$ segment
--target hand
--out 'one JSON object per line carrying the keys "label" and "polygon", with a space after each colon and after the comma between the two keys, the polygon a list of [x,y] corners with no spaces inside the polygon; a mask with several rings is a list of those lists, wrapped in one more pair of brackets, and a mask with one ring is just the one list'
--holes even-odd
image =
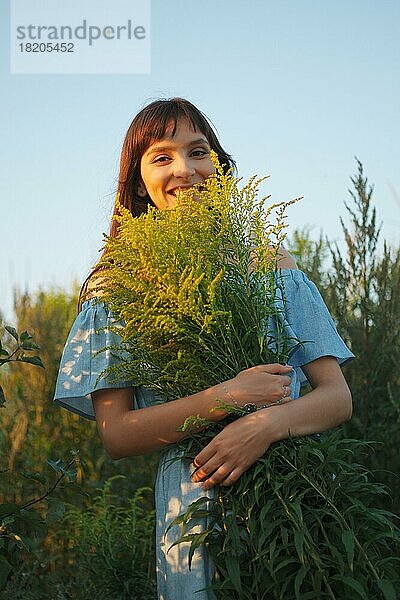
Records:
{"label": "hand", "polygon": [[221,384],[226,396],[231,402],[237,406],[243,406],[248,403],[252,403],[259,407],[269,403],[275,403],[283,400],[290,401],[291,391],[290,385],[291,381],[289,374],[293,368],[289,366],[274,363],[255,366],[242,371],[234,378]]}
{"label": "hand", "polygon": [[197,469],[190,480],[195,483],[203,480],[202,489],[207,490],[218,484],[228,486],[236,482],[243,473],[247,469],[259,458],[263,455],[274,440],[272,434],[268,434],[268,425],[270,418],[267,411],[259,411],[240,418],[226,426],[195,458],[193,462]]}

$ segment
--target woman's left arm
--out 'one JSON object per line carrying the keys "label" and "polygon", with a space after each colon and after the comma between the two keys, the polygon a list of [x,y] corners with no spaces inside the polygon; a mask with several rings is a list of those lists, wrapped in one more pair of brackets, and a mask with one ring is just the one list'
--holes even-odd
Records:
{"label": "woman's left arm", "polygon": [[242,417],[226,426],[195,458],[194,463],[198,468],[192,478],[193,483],[202,481],[202,489],[207,490],[218,484],[226,486],[231,485],[259,458],[263,455],[272,443],[290,437],[301,436],[319,432],[332,428],[351,418],[352,412],[352,403],[351,394],[336,358],[326,355],[302,367],[313,389],[302,397],[284,404],[269,407]]}

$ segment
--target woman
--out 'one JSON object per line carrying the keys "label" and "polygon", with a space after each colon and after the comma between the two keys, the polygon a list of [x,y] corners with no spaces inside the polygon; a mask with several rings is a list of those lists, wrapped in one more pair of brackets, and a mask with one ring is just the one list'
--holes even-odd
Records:
{"label": "woman", "polygon": [[[236,377],[188,397],[158,405],[152,392],[141,387],[135,388],[127,380],[115,384],[104,378],[95,385],[98,374],[116,360],[110,353],[95,354],[96,350],[119,342],[118,336],[106,328],[114,321],[106,304],[86,300],[73,326],[62,357],[55,398],[59,404],[88,418],[95,418],[106,450],[115,459],[162,450],[156,484],[157,538],[157,581],[159,598],[165,600],[184,600],[211,583],[212,567],[203,549],[195,553],[190,572],[187,565],[188,545],[181,544],[166,552],[177,537],[174,528],[164,537],[167,525],[192,502],[206,493],[211,496],[216,484],[230,486],[276,441],[292,436],[305,435],[329,429],[350,418],[352,410],[350,393],[339,366],[353,356],[339,336],[317,289],[297,267],[290,255],[282,251],[279,266],[283,270],[286,301],[286,325],[295,338],[310,341],[292,354],[288,365],[273,364],[256,366],[239,373]],[[118,190],[122,204],[136,217],[151,204],[162,210],[174,207],[176,190],[200,184],[216,171],[209,155],[213,149],[226,170],[236,164],[223,149],[206,117],[187,100],[175,98],[153,102],[138,113],[128,130],[122,150]],[[176,454],[175,445],[184,436],[178,430],[187,417],[194,414],[218,421],[226,416],[223,410],[210,412],[218,398],[240,407],[252,402],[260,409],[227,425],[196,457],[193,465],[181,460],[170,461]],[[289,401],[299,397],[300,380],[305,374],[313,390],[295,402]],[[96,268],[86,282],[89,293],[97,274]],[[195,597],[202,600],[212,597],[208,591],[200,591]],[[115,237],[117,224],[113,220],[110,235]]]}

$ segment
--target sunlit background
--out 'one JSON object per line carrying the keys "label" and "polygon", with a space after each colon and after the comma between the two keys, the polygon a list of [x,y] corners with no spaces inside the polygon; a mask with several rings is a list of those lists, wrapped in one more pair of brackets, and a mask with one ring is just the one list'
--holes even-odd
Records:
{"label": "sunlit background", "polygon": [[341,240],[340,215],[345,216],[343,202],[349,198],[350,176],[356,172],[355,155],[361,160],[370,182],[374,184],[374,200],[385,237],[391,245],[399,244],[400,230],[399,110],[400,102],[400,3],[396,0],[254,1],[190,0],[151,0],[151,75],[11,75],[9,60],[9,1],[0,0],[1,37],[1,129],[0,194],[1,210],[0,311],[12,322],[13,289],[34,290],[54,284],[68,288],[74,279],[82,281],[96,260],[104,232],[108,230],[116,186],[120,148],[128,125],[137,111],[148,102],[161,97],[182,96],[188,98],[210,117],[226,149],[234,156],[244,179],[253,174],[272,176],[263,190],[277,200],[304,197],[289,213],[291,229],[309,224],[316,238],[321,230],[332,240]]}

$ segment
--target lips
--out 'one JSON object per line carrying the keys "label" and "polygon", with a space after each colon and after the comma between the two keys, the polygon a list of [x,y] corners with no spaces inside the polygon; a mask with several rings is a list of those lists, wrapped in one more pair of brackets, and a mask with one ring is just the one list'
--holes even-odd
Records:
{"label": "lips", "polygon": [[[178,186],[169,190],[167,190],[167,193],[172,195],[175,197],[176,197],[178,190],[184,190],[189,189],[199,184],[194,184],[190,186]],[[199,191],[203,191],[201,190],[204,189],[204,186],[199,186]]]}
{"label": "lips", "polygon": [[171,189],[166,192],[176,197],[178,190],[182,190],[189,189],[193,186],[180,186]]}

